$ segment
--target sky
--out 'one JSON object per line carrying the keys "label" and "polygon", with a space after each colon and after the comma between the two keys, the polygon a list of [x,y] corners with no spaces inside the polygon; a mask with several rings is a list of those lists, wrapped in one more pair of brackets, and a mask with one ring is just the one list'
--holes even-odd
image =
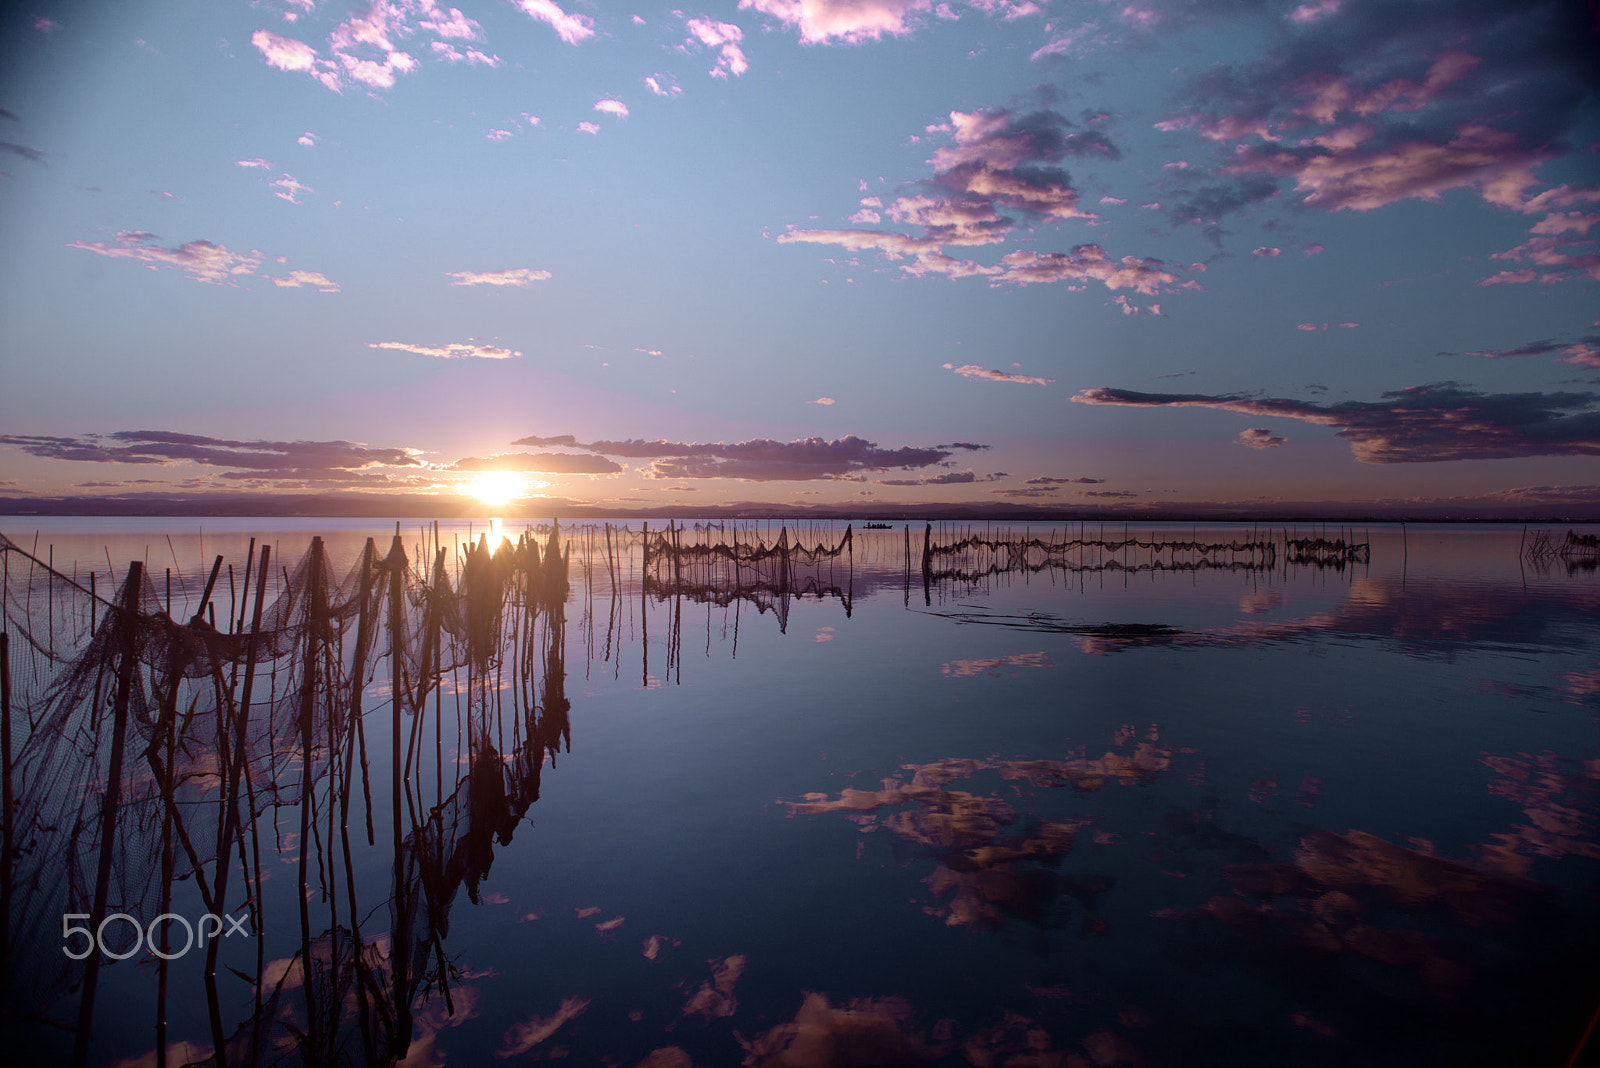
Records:
{"label": "sky", "polygon": [[1600,514],[1600,6],[1590,0],[730,0],[688,7],[551,0],[165,0],[39,2],[0,15],[0,511],[95,497],[97,509],[252,496],[263,513],[312,494],[331,510],[456,499],[523,514],[806,509],[848,515],[1008,510],[1011,514]]}

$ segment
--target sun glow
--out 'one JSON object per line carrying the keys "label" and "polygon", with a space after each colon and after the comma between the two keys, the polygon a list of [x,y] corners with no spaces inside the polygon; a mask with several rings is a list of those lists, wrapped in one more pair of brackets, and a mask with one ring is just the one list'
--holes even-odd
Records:
{"label": "sun glow", "polygon": [[522,495],[527,488],[524,480],[514,474],[506,472],[493,472],[480,475],[464,488],[483,503],[493,506],[501,506]]}

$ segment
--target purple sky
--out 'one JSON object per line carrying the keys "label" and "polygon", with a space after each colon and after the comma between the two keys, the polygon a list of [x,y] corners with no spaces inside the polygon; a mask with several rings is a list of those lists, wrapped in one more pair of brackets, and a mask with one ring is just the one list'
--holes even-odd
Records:
{"label": "purple sky", "polygon": [[85,2],[11,6],[0,18],[0,498],[115,497],[139,501],[244,494],[510,497],[495,509],[701,512],[731,504],[890,512],[915,506],[1146,512],[1336,509],[1538,515],[1600,506],[1600,15],[1594,3],[1166,0],[747,0],[681,8],[506,0]]}

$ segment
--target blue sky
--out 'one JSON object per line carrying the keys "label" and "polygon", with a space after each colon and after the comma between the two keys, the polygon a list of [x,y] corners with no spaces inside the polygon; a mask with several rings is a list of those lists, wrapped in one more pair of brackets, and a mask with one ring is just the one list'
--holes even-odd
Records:
{"label": "blue sky", "polygon": [[193,497],[285,493],[513,496],[526,509],[702,509],[736,503],[892,510],[913,505],[1030,505],[1065,510],[1472,509],[1544,513],[1600,501],[1600,53],[1594,8],[1579,3],[1381,2],[758,0],[683,8],[515,2],[265,0],[255,3],[44,3],[7,9],[0,28],[0,496]]}

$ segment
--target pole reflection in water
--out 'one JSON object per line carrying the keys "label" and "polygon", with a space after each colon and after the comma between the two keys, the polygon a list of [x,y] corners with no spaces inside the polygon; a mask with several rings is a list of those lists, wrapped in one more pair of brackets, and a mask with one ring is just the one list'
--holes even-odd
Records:
{"label": "pole reflection in water", "polygon": [[[43,1064],[467,1064],[512,1057],[633,1066],[917,1064],[1185,1065],[1566,1063],[1595,1005],[1596,911],[1600,592],[1581,552],[1483,554],[1452,574],[1463,541],[1348,531],[1011,529],[867,530],[673,525],[546,529],[510,538],[309,538],[292,564],[266,542],[157,581],[143,561],[88,577],[5,542],[5,843],[0,873],[5,1041]],[[583,697],[583,743],[574,754],[570,686]],[[529,824],[559,755],[562,773]]]}

